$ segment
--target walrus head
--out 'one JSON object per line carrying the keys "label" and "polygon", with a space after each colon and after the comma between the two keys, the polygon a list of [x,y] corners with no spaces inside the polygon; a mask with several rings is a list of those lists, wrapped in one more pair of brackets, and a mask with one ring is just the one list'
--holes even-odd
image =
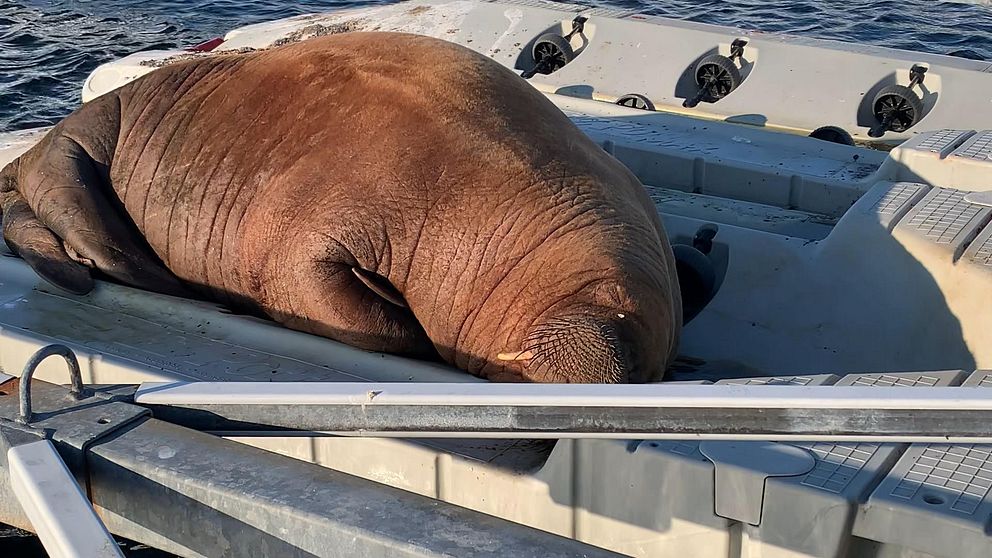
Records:
{"label": "walrus head", "polygon": [[[677,284],[655,268],[654,263],[668,261],[662,258],[636,258],[629,252],[621,252],[606,266],[599,266],[598,279],[589,279],[588,271],[578,268],[571,274],[564,262],[545,268],[557,270],[552,276],[556,284],[555,303],[521,320],[507,324],[506,345],[495,352],[495,366],[503,368],[498,375],[531,382],[554,383],[641,383],[661,379],[677,347],[681,320],[681,304]],[[570,293],[568,285],[581,285]],[[521,306],[516,306],[514,312],[520,312]]]}
{"label": "walrus head", "polygon": [[636,310],[630,310],[619,305],[583,305],[571,307],[539,319],[525,334],[518,349],[497,353],[496,358],[512,374],[525,381],[548,383],[641,383],[659,379],[665,374],[665,364],[670,358],[677,328],[668,328],[664,331],[654,331],[652,325],[665,320],[666,316],[655,316],[647,320]]}

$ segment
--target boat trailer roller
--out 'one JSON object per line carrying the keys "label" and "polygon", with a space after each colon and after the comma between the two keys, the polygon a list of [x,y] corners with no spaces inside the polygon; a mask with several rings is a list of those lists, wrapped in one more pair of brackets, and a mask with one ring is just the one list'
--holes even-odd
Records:
{"label": "boat trailer roller", "polygon": [[[0,512],[2,522],[37,532],[51,556],[121,556],[109,532],[184,556],[250,555],[291,556],[434,556],[456,551],[458,556],[606,556],[614,554],[593,546],[226,439],[217,435],[336,435],[374,437],[700,439],[772,441],[824,439],[881,442],[992,442],[992,401],[982,387],[931,388],[710,385],[662,384],[599,386],[582,385],[300,382],[158,382],[135,385],[83,385],[74,352],[64,345],[48,345],[28,360],[20,377],[0,376]],[[70,388],[32,379],[34,370],[46,357],[63,357],[70,372]],[[784,447],[765,474],[792,474],[804,468],[804,457]]]}

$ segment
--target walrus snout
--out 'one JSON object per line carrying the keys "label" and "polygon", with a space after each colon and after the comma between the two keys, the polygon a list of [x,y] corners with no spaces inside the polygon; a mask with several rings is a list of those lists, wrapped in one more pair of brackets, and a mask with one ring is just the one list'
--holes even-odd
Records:
{"label": "walrus snout", "polygon": [[557,317],[538,324],[529,332],[523,343],[522,350],[500,353],[497,358],[510,366],[518,367],[521,376],[528,381],[559,383],[623,383],[647,381],[652,375],[649,364],[641,362],[639,326],[624,313],[614,313],[614,317],[608,318],[593,314],[577,314]]}

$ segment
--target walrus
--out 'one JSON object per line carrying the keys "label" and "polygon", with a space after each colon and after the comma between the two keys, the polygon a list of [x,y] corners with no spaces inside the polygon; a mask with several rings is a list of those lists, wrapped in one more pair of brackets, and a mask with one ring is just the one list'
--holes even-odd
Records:
{"label": "walrus", "polygon": [[472,374],[495,381],[640,383],[660,378],[675,353],[682,323],[682,308],[672,249],[652,201],[635,175],[584,134],[544,96],[510,70],[473,50],[441,40],[402,33],[345,33],[247,54],[219,54],[169,65],[87,103],[53,127],[38,144],[0,171],[4,239],[45,281],[80,295],[94,288],[94,273],[124,284],[161,293],[213,300],[242,312],[265,316],[290,328],[334,339],[363,349],[441,359]]}

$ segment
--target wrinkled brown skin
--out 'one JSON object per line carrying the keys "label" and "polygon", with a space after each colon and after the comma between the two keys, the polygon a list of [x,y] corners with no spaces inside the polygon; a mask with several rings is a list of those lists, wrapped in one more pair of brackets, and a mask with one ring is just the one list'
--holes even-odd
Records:
{"label": "wrinkled brown skin", "polygon": [[[42,277],[70,291],[83,294],[93,288],[90,267],[118,282],[163,293],[207,298],[271,318],[291,328],[331,338],[365,349],[422,356],[436,353],[452,365],[495,381],[584,382],[640,382],[660,378],[675,351],[681,323],[681,306],[672,252],[654,206],[636,177],[579,131],[550,101],[509,70],[466,48],[431,38],[391,33],[348,33],[245,55],[218,55],[167,66],[88,103],[57,125],[40,143],[0,173],[4,238]],[[381,275],[380,293],[404,298],[408,308],[393,304],[359,280],[352,267]],[[531,358],[506,362],[496,355],[522,351]]]}

